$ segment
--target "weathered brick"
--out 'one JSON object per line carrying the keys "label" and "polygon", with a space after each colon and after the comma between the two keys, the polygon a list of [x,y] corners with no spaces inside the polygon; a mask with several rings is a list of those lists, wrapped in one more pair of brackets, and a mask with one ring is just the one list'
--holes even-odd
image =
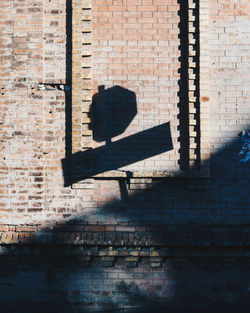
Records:
{"label": "weathered brick", "polygon": [[[35,276],[27,281],[23,279],[19,286],[32,286],[30,280],[41,283],[40,290],[59,295],[68,303],[85,292],[89,303],[112,299],[124,299],[124,293],[115,298],[118,280],[127,280],[125,286],[133,289],[132,282],[152,294],[155,281],[153,275],[158,273],[163,280],[162,294],[167,298],[172,280],[165,275],[172,275],[160,257],[182,256],[179,247],[196,245],[194,250],[183,253],[198,257],[209,252],[206,247],[231,245],[229,251],[217,249],[213,256],[226,255],[232,259],[220,262],[232,270],[237,262],[232,245],[249,245],[247,231],[236,230],[215,232],[205,228],[199,232],[175,229],[176,225],[249,225],[249,191],[248,164],[239,163],[240,138],[237,133],[249,127],[249,9],[249,1],[199,1],[199,15],[197,1],[191,1],[187,24],[189,33],[187,50],[190,58],[186,60],[188,79],[189,93],[180,102],[180,85],[186,80],[182,75],[183,47],[180,26],[182,19],[180,8],[184,1],[168,0],[122,1],[118,0],[72,1],[73,12],[72,43],[70,37],[70,7],[66,13],[65,1],[58,0],[32,1],[2,1],[0,3],[1,11],[1,65],[1,117],[0,202],[1,244],[1,253],[25,254],[37,249],[36,243],[51,244],[53,248],[70,256],[70,262],[90,252],[91,258],[82,258],[78,268],[67,264],[65,272],[75,269],[74,279],[62,281],[62,286],[71,286],[73,291],[63,291],[56,283],[46,286],[51,269],[64,277],[55,263],[48,265],[50,253],[41,256],[40,264],[49,269],[43,279],[38,279],[31,266],[26,272],[27,263],[18,263],[13,268]],[[73,153],[105,146],[105,141],[94,142],[92,124],[93,97],[102,84],[108,89],[118,85],[136,94],[137,113],[125,131],[114,138],[110,144],[170,121],[170,126],[173,149],[111,171],[106,176],[101,172],[97,179],[83,180],[81,166],[72,169],[80,180],[71,186],[64,187],[64,178],[71,179],[72,168],[66,165],[66,172],[62,171],[61,160],[71,153],[71,136]],[[189,117],[189,156],[195,165],[199,153],[205,165],[212,151],[211,182],[195,179],[182,179],[179,170],[180,146],[180,108],[187,106]],[[92,269],[98,277],[87,280],[91,270],[82,270],[81,266],[100,261],[99,256],[113,257],[102,261],[108,266],[114,266],[106,272],[97,267]],[[11,275],[11,281],[3,284],[3,294],[12,297],[18,275]],[[67,224],[82,225],[84,231],[75,228],[56,231],[52,226]],[[138,192],[138,185],[155,176],[151,187]],[[98,255],[97,246],[120,247]],[[136,177],[137,190],[128,190],[128,179]],[[176,267],[185,268],[187,262],[179,258]],[[72,250],[71,246],[81,248],[92,247],[94,251]],[[239,258],[247,257],[249,251],[239,251]],[[200,268],[210,267],[210,263],[201,262]],[[108,275],[116,282],[103,281]],[[165,250],[161,253],[154,247],[158,245]],[[9,266],[7,271],[3,271],[3,278],[11,271]],[[47,298],[38,291],[39,300]],[[25,246],[21,252],[14,245]],[[66,83],[71,91],[59,85]],[[190,278],[184,277],[183,282],[190,283]],[[198,19],[200,34],[196,33]],[[61,245],[65,251],[60,250],[56,244]],[[38,90],[44,82],[44,90]],[[221,278],[213,280],[219,284]]]}

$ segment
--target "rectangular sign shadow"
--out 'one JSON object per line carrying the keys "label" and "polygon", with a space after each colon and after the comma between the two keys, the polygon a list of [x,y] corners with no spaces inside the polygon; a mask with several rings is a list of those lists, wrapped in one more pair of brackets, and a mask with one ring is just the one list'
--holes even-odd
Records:
{"label": "rectangular sign shadow", "polygon": [[[119,170],[120,168],[165,152],[173,149],[170,127],[170,123],[168,122],[161,125],[154,127],[119,140],[102,146],[95,149],[90,149],[86,151],[76,153],[72,155],[70,160],[66,159],[62,159],[62,163],[64,178],[64,183],[66,187],[81,180],[98,174],[112,170]],[[72,176],[70,179],[68,174],[70,165],[72,168]]]}

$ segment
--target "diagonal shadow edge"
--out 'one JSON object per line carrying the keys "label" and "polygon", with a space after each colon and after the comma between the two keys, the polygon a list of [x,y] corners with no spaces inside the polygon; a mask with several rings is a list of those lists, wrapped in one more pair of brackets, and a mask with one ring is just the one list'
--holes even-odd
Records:
{"label": "diagonal shadow edge", "polygon": [[[69,186],[74,183],[85,178],[91,177],[97,174],[112,170],[116,170],[127,165],[155,156],[173,149],[170,127],[170,123],[168,122],[143,131],[111,143],[107,145],[81,152],[78,152],[72,155],[70,159],[66,158],[62,160],[62,164],[64,179],[64,186]],[[68,167],[71,162],[72,169],[72,177],[68,176]]]}
{"label": "diagonal shadow edge", "polygon": [[[240,209],[249,208],[249,200],[247,200],[249,193],[249,189],[243,188],[248,180],[250,170],[249,163],[240,162],[240,157],[238,154],[240,150],[241,144],[239,137],[233,139],[226,144],[222,146],[222,148],[212,154],[213,163],[217,163],[212,168],[212,185],[217,180],[221,181],[221,175],[223,171],[224,176],[223,184],[217,192],[214,188],[207,191],[193,192],[193,194],[188,189],[185,193],[183,190],[182,185],[186,186],[190,179],[195,179],[195,177],[183,177],[176,175],[169,179],[167,178],[156,181],[152,186],[145,190],[141,190],[129,195],[128,201],[118,200],[109,201],[98,207],[98,210],[101,210],[100,214],[108,215],[115,212],[122,216],[129,214],[129,210],[130,208],[134,213],[135,206],[137,206],[137,200],[141,198],[145,199],[145,195],[151,193],[151,192],[159,194],[160,197],[157,205],[155,200],[153,209],[155,210],[159,207],[162,213],[162,207],[166,208],[167,202],[163,202],[163,195],[160,191],[162,188],[162,192],[169,190],[176,190],[180,197],[194,201],[200,201],[205,198],[209,199],[211,193],[213,198],[215,193],[216,193],[218,197],[224,197],[223,195],[228,192],[227,184],[235,180],[235,190],[239,189],[236,196],[233,198],[238,201],[235,208]],[[221,220],[215,220],[212,214],[207,223],[210,224],[224,224],[225,221]],[[246,210],[244,214],[247,214],[246,219],[244,219],[244,223],[248,225],[250,221]],[[70,218],[71,222],[77,221],[80,216],[80,215]],[[128,209],[128,210],[117,210],[118,207]],[[207,180],[207,178],[199,178],[199,180]],[[243,193],[245,200],[241,200]],[[210,159],[203,162],[210,162]],[[235,218],[235,223],[238,224],[238,222]],[[149,221],[153,224],[153,219]],[[230,166],[233,162],[234,167]],[[153,194],[149,197],[153,198]],[[191,171],[196,169],[194,167]],[[238,206],[240,202],[242,205]]]}
{"label": "diagonal shadow edge", "polygon": [[[178,105],[179,109],[179,139],[180,147],[179,152],[180,156],[179,163],[180,169],[178,173],[182,172],[181,176],[189,170],[189,133],[188,100],[188,22],[187,18],[188,14],[188,0],[178,0],[180,7],[178,14],[180,16],[179,31],[180,46],[179,47],[181,53],[180,60],[180,80],[178,81],[179,89],[179,101]],[[77,161],[81,153],[72,155],[71,153],[72,149],[72,102],[72,92],[71,90],[66,93],[66,103],[65,112],[66,110],[65,123],[66,128],[65,135],[66,138],[65,145],[66,158],[62,160],[64,179],[64,186],[66,187],[78,182],[83,179],[102,172],[103,170],[99,172],[93,171],[82,173],[79,170]],[[72,0],[67,0],[67,21],[66,25],[67,37],[67,44],[66,48],[67,52],[66,65],[67,72],[66,79],[68,85],[72,86]],[[87,154],[91,155],[90,151],[85,153],[87,159]],[[201,172],[197,176],[203,175]],[[174,174],[176,176],[176,170]]]}
{"label": "diagonal shadow edge", "polygon": [[[39,266],[46,264],[52,269],[57,268],[60,260],[71,273],[75,262],[79,259],[83,267],[82,250],[88,247],[94,251],[93,246],[98,245],[103,248],[103,242],[107,239],[107,246],[115,245],[112,240],[114,234],[120,227],[120,234],[114,238],[132,237],[133,244],[128,244],[128,247],[135,247],[136,234],[132,233],[130,223],[126,233],[117,221],[118,227],[115,231],[102,231],[103,226],[99,225],[96,226],[86,220],[87,226],[82,226],[83,219],[77,222],[77,216],[62,224],[60,221],[52,226],[35,233],[32,237],[32,232],[29,232],[30,237],[19,235],[18,242],[12,242],[12,245],[2,241],[3,248],[13,257],[17,256],[19,264],[22,262],[21,256],[26,256],[23,263],[27,268],[27,260],[31,259],[31,255],[37,255]],[[231,256],[239,255],[241,260],[249,255],[249,238],[244,231],[239,233],[238,223],[222,225],[226,227],[226,233],[222,232],[222,228],[214,218],[214,223],[209,228],[205,225],[199,225],[197,221],[193,226],[182,225],[177,221],[178,228],[174,231],[167,228],[170,225],[165,225],[160,229],[158,225],[156,226],[151,225],[148,236],[155,235],[150,246],[156,245],[162,252],[166,251],[168,259],[181,256],[183,257],[190,256],[190,251],[192,251],[192,257],[198,256],[208,258],[208,253],[214,257],[218,257],[218,253],[227,255],[231,250]],[[249,164],[244,164],[239,162],[235,165],[234,161],[239,158],[237,154],[240,149],[240,143],[239,139],[233,139],[225,148],[225,145],[213,155],[217,162],[224,160],[226,155],[230,160],[227,164],[227,172],[233,171],[237,174],[239,168],[245,171],[245,177],[249,176]],[[149,302],[144,304],[160,307],[159,313],[166,311],[166,305],[159,306],[157,297],[153,297]],[[73,304],[69,303],[64,295],[59,299],[64,309],[67,305],[67,311],[73,310]],[[216,312],[230,312],[229,310],[222,311],[221,308],[225,308],[222,302],[218,308],[218,303],[214,303],[212,309]],[[148,312],[145,307],[131,309],[130,313],[147,312],[152,313],[151,308]],[[106,204],[113,210],[117,212],[117,205],[120,201],[112,201]],[[184,313],[188,307],[184,304],[185,308],[176,311],[170,304],[169,311],[177,313]],[[230,307],[238,308],[239,303],[236,299],[234,303],[230,303]],[[80,231],[84,235],[83,240],[76,241]],[[12,270],[16,268],[10,264],[9,259],[6,258],[6,262]],[[209,301],[205,298],[199,298],[206,306]],[[119,312],[116,307],[112,307],[109,312]],[[131,200],[129,206],[136,201],[136,194]],[[95,240],[97,232],[102,234]],[[139,193],[144,194],[149,192],[144,190]],[[245,222],[249,225],[249,215]],[[138,221],[138,226],[143,226],[142,222]],[[189,311],[196,312],[191,306]],[[53,306],[53,302],[48,302],[48,305]],[[197,312],[202,311],[199,305]],[[119,239],[116,243],[120,248]],[[110,227],[110,222],[104,227]],[[102,213],[107,214],[106,208]],[[139,227],[135,232],[141,231]],[[228,180],[222,183],[226,185]],[[159,237],[159,231],[163,233]],[[143,238],[147,235],[143,232]],[[89,237],[92,231],[93,236]],[[239,178],[238,183],[242,183]],[[86,267],[87,272],[90,267]],[[240,312],[249,312],[244,310]],[[158,184],[162,185],[163,181]],[[125,214],[129,214],[128,210]],[[49,274],[53,271],[49,270]],[[183,297],[181,302],[183,305]],[[211,312],[210,308],[207,312]],[[237,312],[236,308],[233,312]],[[218,228],[214,227],[217,224]],[[193,302],[194,297],[191,297]]]}

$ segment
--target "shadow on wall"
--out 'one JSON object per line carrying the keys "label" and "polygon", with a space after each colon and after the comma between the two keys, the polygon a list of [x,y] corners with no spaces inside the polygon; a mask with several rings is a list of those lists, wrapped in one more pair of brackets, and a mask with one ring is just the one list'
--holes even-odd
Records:
{"label": "shadow on wall", "polygon": [[105,141],[107,145],[111,143],[111,139],[123,133],[127,128],[137,114],[137,109],[136,94],[133,92],[120,86],[116,86],[106,89],[103,85],[98,87],[99,92],[94,95],[92,99],[90,118],[91,116],[91,124],[93,132],[93,139],[98,142]]}
{"label": "shadow on wall", "polygon": [[[125,264],[119,262],[113,267],[105,267],[97,260],[92,260],[91,265],[86,265],[83,254],[75,255],[73,249],[65,245],[60,249],[46,245],[48,247],[38,246],[13,249],[13,254],[7,257],[1,256],[0,283],[0,302],[2,311],[7,313],[42,312],[74,313],[99,312],[163,313],[168,311],[173,313],[196,312],[216,313],[223,312],[245,313],[249,312],[249,284],[250,280],[247,262],[241,261],[236,262],[236,267],[226,268],[221,265],[223,263],[219,257],[212,259],[206,255],[207,249],[204,253],[203,258],[194,257],[190,258],[185,267],[171,265],[173,259],[169,258],[164,262],[162,269],[153,269],[147,264],[142,264],[136,268],[126,268]],[[205,267],[199,266],[205,263]]]}
{"label": "shadow on wall", "polygon": [[[162,272],[157,269],[147,269],[146,264],[141,267],[129,269],[119,263],[113,268],[105,268],[95,260],[90,267],[85,264],[87,255],[84,251],[85,245],[81,245],[78,253],[74,252],[75,247],[60,243],[60,239],[54,243],[42,245],[43,233],[37,235],[41,240],[40,244],[26,241],[21,248],[13,245],[8,256],[1,256],[0,283],[1,294],[0,299],[2,309],[6,312],[22,312],[36,308],[36,312],[87,312],[91,306],[95,311],[108,312],[163,312],[170,311],[174,313],[182,312],[248,312],[250,275],[247,259],[240,258],[239,264],[230,268],[222,268],[215,265],[221,262],[221,251],[213,261],[207,260],[207,254],[214,246],[201,240],[199,245],[205,249],[200,255],[210,264],[204,268],[194,267],[195,262],[200,262],[193,257],[194,262],[189,267],[173,269],[167,260]],[[242,145],[238,137],[212,156],[212,174],[210,191],[187,191],[184,180],[167,180],[156,185],[149,189],[131,195],[128,201],[115,201],[107,203],[91,219],[83,214],[72,218],[67,224],[60,227],[75,225],[80,229],[82,224],[95,220],[111,222],[116,221],[132,221],[142,227],[148,220],[151,225],[156,225],[155,232],[157,232],[159,223],[164,223],[166,228],[173,226],[185,229],[189,225],[198,226],[199,233],[194,232],[188,235],[193,244],[197,236],[212,236],[218,247],[227,247],[227,256],[232,259],[231,249],[241,246],[248,251],[250,244],[227,241],[231,236],[244,226],[250,225],[249,206],[250,191],[248,187],[250,174],[249,163],[241,163],[238,154]],[[182,244],[186,236],[183,236],[176,247],[168,246],[169,254],[174,249],[182,256]],[[207,227],[218,225],[220,233],[225,225],[228,236],[223,237]],[[162,233],[161,239],[168,239],[169,233]],[[91,243],[88,247],[94,252],[95,248]],[[156,282],[161,276],[163,279],[160,284]],[[207,203],[208,211],[201,204]],[[52,235],[57,230],[49,230]],[[150,286],[155,291],[149,293]],[[48,236],[45,229],[43,235]],[[125,207],[127,210],[118,210]],[[157,221],[153,216],[158,216]]]}
{"label": "shadow on wall", "polygon": [[[159,284],[155,283],[162,274],[156,269],[127,269],[120,263],[119,274],[112,268],[104,269],[97,261],[86,267],[85,261],[87,256],[82,252],[78,255],[66,244],[61,244],[60,240],[54,243],[42,245],[43,235],[47,237],[47,229],[36,236],[41,239],[40,243],[25,241],[22,247],[15,245],[11,246],[10,255],[1,255],[0,282],[0,300],[1,310],[6,313],[46,312],[51,313],[87,312],[92,304],[94,311],[111,312],[153,313],[216,312],[249,312],[249,292],[250,280],[248,267],[225,269],[214,268],[202,269],[191,267],[187,269],[173,269],[168,264],[163,270],[163,281]],[[125,222],[134,221],[139,226],[149,222],[157,225],[162,222],[167,226],[200,225],[204,233],[208,233],[206,225],[250,225],[249,205],[250,193],[249,183],[250,175],[249,163],[240,163],[238,153],[241,147],[240,139],[236,138],[222,147],[212,158],[210,189],[203,191],[191,191],[186,188],[190,180],[180,179],[167,179],[156,184],[150,188],[130,195],[126,201],[110,201],[89,216],[83,214],[72,218],[65,226],[76,225],[80,227],[82,223],[97,221],[102,222],[120,221]],[[150,137],[154,140],[159,135],[159,131],[166,135],[166,140],[161,148],[151,146],[154,154],[161,153],[162,149],[172,149],[171,136],[168,123],[155,128],[135,135],[110,144],[113,148],[120,150],[124,143],[127,150],[134,145],[133,150],[139,149],[134,143]],[[71,160],[71,95],[67,92],[66,123],[66,160]],[[71,52],[71,1],[67,0],[67,46],[68,56]],[[105,130],[93,128],[95,139],[108,141],[112,134],[117,134],[119,129]],[[124,130],[136,112],[136,100],[133,94],[131,114],[127,116],[123,125]],[[67,84],[71,85],[71,61],[70,56],[67,60]],[[96,151],[97,156],[108,154],[110,151],[107,145]],[[155,287],[155,293],[145,293],[145,280],[150,281],[149,287]],[[139,150],[134,157],[145,158],[145,150]],[[160,293],[169,295],[172,300],[168,304],[165,296],[161,298]],[[185,124],[186,109],[182,105],[182,118]],[[182,133],[184,143],[188,134],[184,127]],[[65,173],[71,168],[69,163],[64,163]],[[98,108],[99,100],[95,98],[92,106]],[[121,164],[114,164],[118,167],[126,164],[124,159]],[[91,176],[101,171],[97,170],[91,171]],[[185,90],[186,79],[182,79],[182,83]],[[221,245],[228,244],[221,238]],[[93,158],[92,152],[85,155]],[[1,245],[0,254],[5,249]],[[72,184],[70,178],[66,185]],[[80,161],[84,154],[79,154]],[[96,249],[92,244],[90,249]],[[98,119],[98,113],[94,119]],[[185,4],[186,0],[180,2]]]}
{"label": "shadow on wall", "polygon": [[[120,86],[115,86],[105,90],[105,86],[99,86],[99,92],[93,96],[92,103],[91,117],[93,130],[93,139],[98,142],[105,141],[106,145],[96,149],[77,153],[71,156],[72,146],[71,136],[72,134],[71,122],[72,118],[71,95],[70,91],[66,93],[66,120],[65,124],[66,128],[66,157],[62,162],[63,170],[64,174],[65,186],[69,186],[85,178],[108,171],[117,169],[173,149],[169,123],[164,124],[139,133],[121,140],[111,143],[111,139],[123,133],[134,118],[137,112],[136,97],[135,93]],[[179,162],[180,170],[187,171],[189,164],[189,146],[188,93],[188,0],[178,0],[180,8],[178,13],[180,17],[179,29],[180,69],[179,67],[180,79],[178,82],[179,88],[179,101],[178,105],[179,109],[179,135],[180,148],[179,152],[180,156]],[[72,7],[71,0],[67,0],[67,22],[66,26],[67,36],[67,54],[66,63],[67,73],[66,81],[69,86],[72,82]],[[197,120],[196,130],[199,134],[199,124]],[[197,146],[199,151],[199,142],[196,142]],[[127,171],[127,178],[131,174]],[[199,166],[199,157],[196,165]],[[71,173],[71,167],[74,174]]]}
{"label": "shadow on wall", "polygon": [[[124,221],[129,221],[178,225],[192,224],[211,225],[217,224],[222,225],[230,224],[235,225],[250,224],[249,206],[250,192],[250,170],[249,163],[240,162],[240,158],[239,154],[242,144],[240,138],[238,137],[229,142],[224,144],[222,148],[212,155],[207,162],[211,162],[211,175],[210,179],[204,178],[191,178],[173,177],[164,179],[156,180],[153,185],[145,190],[134,191],[130,191],[127,197],[105,203],[101,206],[91,211],[91,214],[84,212],[84,206],[82,216],[76,217],[76,220],[81,221],[81,219],[92,222],[97,221],[101,222]],[[119,179],[125,184],[127,179]]]}
{"label": "shadow on wall", "polygon": [[[111,220],[134,221],[139,220],[142,222],[184,225],[182,224],[205,224],[210,225],[217,224],[224,225],[231,224],[250,225],[249,205],[250,193],[250,168],[249,163],[240,162],[240,158],[239,154],[242,145],[239,136],[230,142],[223,145],[222,149],[213,154],[207,162],[211,162],[211,175],[210,179],[172,177],[167,179],[157,181],[149,188],[143,191],[131,192],[128,200],[124,200],[112,201],[104,204],[102,208],[93,213],[89,218],[95,220]],[[106,219],[101,216],[109,216]],[[190,189],[190,184],[194,190]]]}
{"label": "shadow on wall", "polygon": [[[62,161],[65,183],[65,187],[82,179],[111,170],[118,170],[123,167],[173,149],[169,122],[137,133],[111,143],[111,139],[123,133],[127,128],[137,113],[136,94],[131,91],[120,86],[115,86],[105,90],[104,86],[99,86],[99,92],[93,96],[90,115],[92,123],[93,137],[95,141],[100,142],[105,141],[105,145],[82,152],[75,153],[71,157],[67,157]],[[73,177],[68,176],[70,163],[72,166]],[[127,178],[131,174],[127,171]]]}

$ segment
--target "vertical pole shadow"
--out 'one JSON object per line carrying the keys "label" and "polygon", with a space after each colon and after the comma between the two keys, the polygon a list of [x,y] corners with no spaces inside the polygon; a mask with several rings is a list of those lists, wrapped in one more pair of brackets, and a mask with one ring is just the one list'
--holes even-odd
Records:
{"label": "vertical pole shadow", "polygon": [[180,4],[180,9],[178,13],[180,18],[179,29],[180,33],[179,34],[180,44],[179,48],[181,53],[180,60],[181,66],[179,70],[180,75],[179,86],[179,101],[178,105],[179,109],[179,127],[180,157],[179,164],[181,170],[189,170],[189,102],[188,70],[188,15],[188,0],[178,0],[179,6]]}
{"label": "vertical pole shadow", "polygon": [[72,174],[71,174],[72,140],[72,0],[66,0],[66,85],[70,87],[65,93],[65,159],[67,164],[65,168],[65,172],[64,174],[70,181]]}

